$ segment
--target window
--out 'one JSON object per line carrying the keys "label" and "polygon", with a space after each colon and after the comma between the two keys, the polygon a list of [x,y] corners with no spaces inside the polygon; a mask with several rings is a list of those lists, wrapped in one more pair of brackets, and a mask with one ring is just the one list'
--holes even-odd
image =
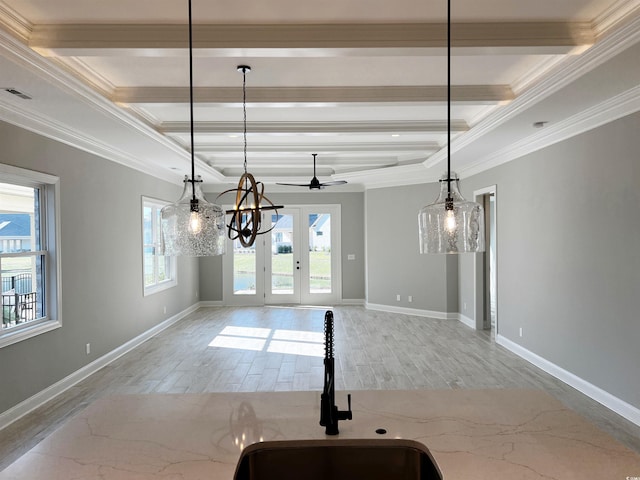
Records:
{"label": "window", "polygon": [[0,348],[60,327],[60,270],[58,250],[59,240],[57,205],[59,179],[53,176],[0,164],[0,260],[0,277],[2,316],[2,324],[0,330]]}
{"label": "window", "polygon": [[176,267],[175,257],[167,256],[160,254],[162,245],[161,222],[161,209],[168,203],[157,200],[143,197],[142,219],[143,243],[143,274],[144,296],[148,295],[176,285],[177,284]]}

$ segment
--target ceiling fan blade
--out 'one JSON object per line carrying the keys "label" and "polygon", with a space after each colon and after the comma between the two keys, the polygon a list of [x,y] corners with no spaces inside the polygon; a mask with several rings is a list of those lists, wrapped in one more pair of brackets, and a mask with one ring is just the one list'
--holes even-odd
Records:
{"label": "ceiling fan blade", "polygon": [[334,181],[324,182],[320,184],[323,186],[330,186],[346,184],[349,182],[343,180],[339,180],[338,181]]}
{"label": "ceiling fan blade", "polygon": [[277,185],[293,186],[308,187],[311,185],[307,183],[306,184],[290,183],[286,183],[276,182]]}
{"label": "ceiling fan blade", "polygon": [[320,182],[316,176],[316,158],[317,154],[312,154],[313,158],[313,169],[314,175],[310,183],[306,184],[284,183],[276,182],[277,185],[296,186],[306,187],[312,190],[317,189],[322,189],[326,186],[330,186],[346,184],[348,181],[340,180],[336,181]]}

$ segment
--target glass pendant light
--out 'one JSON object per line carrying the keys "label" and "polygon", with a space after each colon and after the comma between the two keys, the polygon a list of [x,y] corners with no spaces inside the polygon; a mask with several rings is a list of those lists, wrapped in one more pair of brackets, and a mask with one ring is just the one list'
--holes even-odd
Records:
{"label": "glass pendant light", "polygon": [[440,180],[441,189],[438,197],[435,202],[422,208],[418,213],[420,253],[451,253],[480,252],[484,251],[484,210],[480,204],[468,201],[460,194],[457,175],[451,171],[451,27],[450,0],[447,1],[447,118],[448,126],[447,149],[447,172]]}
{"label": "glass pendant light", "polygon": [[451,253],[480,252],[484,251],[484,214],[482,206],[477,203],[468,201],[460,194],[458,186],[458,178],[455,172],[441,176],[440,185],[440,194],[434,203],[422,208],[419,213],[420,253]]}
{"label": "glass pendant light", "polygon": [[205,199],[201,186],[202,180],[200,176],[195,176],[193,84],[193,52],[191,0],[188,1],[189,14],[189,63],[190,85],[190,130],[191,152],[191,178],[185,175],[183,195],[176,203],[165,206],[161,211],[164,254],[171,256],[214,256],[224,254],[226,249],[224,211],[220,206],[209,202]]}

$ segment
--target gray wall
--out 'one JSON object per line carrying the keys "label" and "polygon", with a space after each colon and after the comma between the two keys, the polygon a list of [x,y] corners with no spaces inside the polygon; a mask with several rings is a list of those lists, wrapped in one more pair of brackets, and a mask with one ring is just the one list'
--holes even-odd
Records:
{"label": "gray wall", "polygon": [[[141,237],[141,195],[172,201],[177,199],[182,189],[181,185],[173,185],[10,125],[0,122],[0,163],[43,172],[60,177],[62,308],[62,328],[35,337],[0,349],[0,411],[4,411],[63,378],[87,364],[195,303],[198,278],[198,264],[194,259],[180,258],[178,266],[178,286],[143,298]],[[85,355],[85,343],[91,343],[91,355]],[[164,305],[168,313],[163,314]]]}
{"label": "gray wall", "polygon": [[[278,192],[271,192],[268,185],[265,189],[266,196],[274,203],[286,206],[324,204],[341,204],[342,298],[348,300],[361,300],[365,298],[364,220],[364,194],[359,192],[346,192],[342,193],[328,188],[322,191],[312,191],[301,189],[294,193]],[[221,258],[200,258],[200,271],[201,301],[222,301],[223,297],[222,289],[223,271]],[[209,201],[220,204],[233,202],[235,198],[232,194],[228,194],[220,199],[216,200],[217,192],[206,192],[206,196]],[[355,254],[355,260],[347,260],[347,254]]]}
{"label": "gray wall", "polygon": [[[497,183],[498,330],[501,335],[570,372],[640,409],[640,386],[635,369],[640,363],[640,256],[637,249],[640,236],[640,114],[635,114],[462,181],[464,194],[469,198],[474,190]],[[460,302],[473,302],[472,264],[465,259],[461,264]],[[523,336],[518,335],[522,326]]]}
{"label": "gray wall", "polygon": [[[457,257],[450,255],[423,255],[419,253],[418,232],[418,211],[424,206],[433,202],[438,197],[439,183],[367,190],[366,195],[367,288],[367,303],[441,312],[456,312],[458,300],[457,291]],[[401,294],[401,302],[396,301],[396,294]],[[413,302],[408,303],[407,296],[413,296]]]}

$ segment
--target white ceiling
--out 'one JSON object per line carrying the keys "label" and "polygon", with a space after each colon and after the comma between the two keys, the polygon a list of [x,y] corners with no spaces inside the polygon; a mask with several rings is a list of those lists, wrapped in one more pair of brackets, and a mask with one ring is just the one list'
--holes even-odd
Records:
{"label": "white ceiling", "polygon": [[[247,76],[248,168],[263,182],[308,182],[312,175],[312,153],[318,153],[318,175],[321,180],[348,180],[345,190],[434,181],[446,167],[446,4],[445,0],[329,0],[310,2],[295,0],[192,0],[194,21],[195,149],[198,160],[197,172],[211,185],[235,183],[242,170],[242,76],[235,67],[245,63],[253,68]],[[55,0],[0,0],[0,118],[164,179],[178,182],[189,170],[189,142],[187,1],[163,0]],[[452,0],[452,165],[461,175],[472,174],[639,109],[640,61],[640,0],[539,0],[531,3],[508,0]],[[7,93],[9,87],[31,96],[28,101]],[[532,127],[536,121],[548,122],[542,130]],[[617,61],[615,75],[609,63]]]}

